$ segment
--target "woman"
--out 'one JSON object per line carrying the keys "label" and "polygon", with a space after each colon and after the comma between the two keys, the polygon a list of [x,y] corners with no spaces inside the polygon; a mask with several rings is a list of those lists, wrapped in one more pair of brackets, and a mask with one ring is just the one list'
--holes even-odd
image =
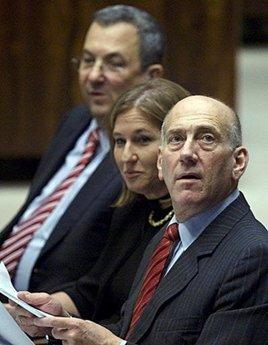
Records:
{"label": "woman", "polygon": [[[58,307],[57,315],[64,315],[63,309],[77,316],[93,320],[99,323],[110,323],[118,320],[122,304],[126,299],[143,253],[150,239],[171,219],[173,212],[169,196],[164,182],[159,180],[156,164],[160,142],[160,129],[166,114],[178,101],[190,94],[176,83],[162,79],[152,79],[147,83],[128,91],[119,98],[114,108],[109,121],[109,129],[115,160],[125,183],[123,190],[115,205],[117,208],[114,213],[107,245],[94,268],[88,274],[86,278],[81,279],[73,284],[62,287],[61,291],[53,294],[56,299],[61,302],[62,308]],[[47,305],[48,299],[43,306],[39,299],[38,306],[49,312]],[[32,335],[41,334],[25,328]],[[34,305],[35,302],[27,296],[27,301]]]}

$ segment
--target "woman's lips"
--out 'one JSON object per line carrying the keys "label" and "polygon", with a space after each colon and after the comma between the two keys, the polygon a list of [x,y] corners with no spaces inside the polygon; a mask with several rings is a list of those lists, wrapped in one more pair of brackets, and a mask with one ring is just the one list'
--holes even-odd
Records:
{"label": "woman's lips", "polygon": [[141,176],[139,175],[143,173],[140,171],[124,171],[123,175],[124,173],[124,176],[128,179],[135,178],[139,176]]}

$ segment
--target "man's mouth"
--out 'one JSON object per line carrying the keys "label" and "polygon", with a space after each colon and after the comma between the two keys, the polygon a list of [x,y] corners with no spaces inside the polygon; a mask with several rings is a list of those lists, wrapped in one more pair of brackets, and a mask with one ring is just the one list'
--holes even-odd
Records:
{"label": "man's mouth", "polygon": [[193,173],[189,172],[190,173],[183,173],[179,174],[176,178],[178,180],[199,180],[201,179],[201,175],[197,173]]}
{"label": "man's mouth", "polygon": [[97,97],[103,97],[107,95],[103,92],[97,91],[91,91],[88,93],[92,96]]}

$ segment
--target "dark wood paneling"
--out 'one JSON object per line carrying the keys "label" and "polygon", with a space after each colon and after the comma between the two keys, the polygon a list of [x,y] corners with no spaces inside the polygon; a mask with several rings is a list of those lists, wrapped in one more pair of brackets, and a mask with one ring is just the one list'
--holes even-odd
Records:
{"label": "dark wood paneling", "polygon": [[[84,35],[90,22],[90,16],[93,11],[104,6],[118,3],[118,1],[80,0],[43,0],[39,1],[23,0],[18,1],[0,0],[0,71],[1,75],[0,108],[0,158],[39,157],[47,145],[63,112],[81,101],[77,83],[77,76],[70,63],[70,58],[78,54],[82,46]],[[148,11],[160,21],[167,33],[168,45],[166,61],[168,78],[179,82],[195,93],[204,93],[221,99],[232,105],[234,101],[235,55],[240,17],[238,0],[191,0],[179,1],[157,0],[147,1],[121,1],[125,4],[135,5]]]}
{"label": "dark wood paneling", "polygon": [[235,104],[234,103],[235,56],[238,38],[239,18],[239,1],[212,1],[181,1],[175,2],[174,9],[171,5],[166,7],[166,17],[169,51],[173,53],[167,55],[167,65],[169,68],[169,75],[174,76],[176,81],[181,82],[194,93],[206,94],[220,99],[231,105]]}

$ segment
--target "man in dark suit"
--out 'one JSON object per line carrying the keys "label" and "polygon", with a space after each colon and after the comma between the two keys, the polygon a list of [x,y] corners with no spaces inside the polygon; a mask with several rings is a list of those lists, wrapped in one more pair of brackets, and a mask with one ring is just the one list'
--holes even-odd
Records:
{"label": "man in dark suit", "polygon": [[[49,317],[42,319],[30,319],[21,315],[28,315],[17,309],[20,325],[31,334],[41,334],[35,326],[53,327],[52,333],[55,338],[64,340],[64,344],[97,345],[103,344],[120,345],[126,344],[161,345],[166,344],[231,345],[235,344],[252,345],[260,345],[267,344],[268,334],[268,232],[255,218],[243,195],[237,188],[239,180],[246,168],[248,160],[248,152],[242,144],[240,124],[237,115],[226,105],[214,99],[203,96],[191,96],[177,103],[167,116],[162,129],[162,141],[158,164],[160,178],[164,178],[172,199],[175,215],[166,229],[156,235],[146,251],[137,273],[130,295],[123,308],[121,321],[117,324],[104,327],[91,322],[67,317]],[[21,293],[24,300],[56,315],[65,315],[60,306],[49,295]]]}
{"label": "man in dark suit", "polygon": [[[163,34],[156,20],[147,13],[133,7],[117,5],[105,8],[95,13],[86,36],[78,70],[80,89],[86,105],[73,109],[66,117],[60,126],[48,150],[42,159],[30,189],[28,197],[18,214],[0,234],[0,260],[4,261],[12,274],[15,286],[18,290],[43,291],[58,291],[62,285],[76,280],[85,274],[93,265],[104,246],[113,210],[110,206],[115,200],[121,188],[121,180],[111,157],[109,143],[104,126],[104,118],[108,115],[120,94],[133,86],[152,78],[161,76],[163,71],[162,62],[164,46]],[[93,132],[99,134],[90,162],[81,168],[78,176],[73,179],[72,175],[85,152],[87,140]],[[48,202],[57,196],[58,189],[64,192],[51,208]],[[41,214],[42,221],[37,225],[35,214]],[[31,227],[33,223],[37,228],[33,232]],[[48,214],[44,214],[43,210],[49,208]],[[68,178],[68,185],[63,186]],[[32,234],[29,239],[27,231]]]}

